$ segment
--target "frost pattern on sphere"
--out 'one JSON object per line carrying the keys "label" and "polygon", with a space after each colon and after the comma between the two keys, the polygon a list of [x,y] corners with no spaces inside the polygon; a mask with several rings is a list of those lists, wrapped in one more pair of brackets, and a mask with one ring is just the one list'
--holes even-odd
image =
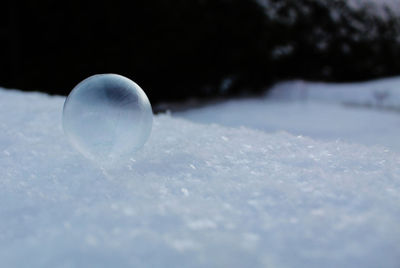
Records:
{"label": "frost pattern on sphere", "polygon": [[114,74],[101,74],[92,76],[84,80],[75,87],[71,92],[64,103],[63,116],[63,125],[64,131],[72,145],[86,157],[102,165],[112,164],[122,157],[127,157],[142,147],[145,143],[150,135],[153,119],[151,104],[143,90],[137,84],[125,77]]}

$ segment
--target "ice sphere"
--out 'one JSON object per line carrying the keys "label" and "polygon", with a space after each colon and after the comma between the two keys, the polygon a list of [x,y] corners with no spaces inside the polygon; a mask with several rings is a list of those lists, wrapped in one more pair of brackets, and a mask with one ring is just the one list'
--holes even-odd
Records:
{"label": "ice sphere", "polygon": [[63,114],[63,128],[66,135],[73,146],[86,157],[102,165],[102,166],[112,164],[124,157],[129,159],[130,156],[144,145],[150,135],[153,119],[151,104],[143,90],[134,82],[127,78],[116,74],[100,74],[89,77],[78,84],[71,92],[64,103]]}

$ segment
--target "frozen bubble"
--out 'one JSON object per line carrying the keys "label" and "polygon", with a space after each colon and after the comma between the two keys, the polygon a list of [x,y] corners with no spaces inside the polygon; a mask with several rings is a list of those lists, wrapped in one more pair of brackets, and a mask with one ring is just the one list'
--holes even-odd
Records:
{"label": "frozen bubble", "polygon": [[153,117],[151,105],[145,93],[136,83],[125,77],[114,74],[102,74],[92,76],[84,80],[73,89],[65,101],[63,112],[63,127],[66,135],[73,146],[86,157],[98,163],[102,166],[113,164],[124,158],[129,159],[129,155],[141,148],[147,140],[151,132]]}

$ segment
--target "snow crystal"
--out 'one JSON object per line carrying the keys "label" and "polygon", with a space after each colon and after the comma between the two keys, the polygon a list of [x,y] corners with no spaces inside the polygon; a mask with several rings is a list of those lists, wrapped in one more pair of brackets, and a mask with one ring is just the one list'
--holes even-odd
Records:
{"label": "snow crystal", "polygon": [[42,94],[0,90],[0,218],[0,264],[4,267],[400,267],[400,155],[378,147],[369,147],[337,141],[319,141],[286,133],[267,133],[246,128],[230,128],[214,124],[202,125],[165,115],[156,116],[151,137],[142,150],[125,161],[123,166],[110,171],[99,170],[69,146],[61,130],[61,115],[64,98],[47,96]]}

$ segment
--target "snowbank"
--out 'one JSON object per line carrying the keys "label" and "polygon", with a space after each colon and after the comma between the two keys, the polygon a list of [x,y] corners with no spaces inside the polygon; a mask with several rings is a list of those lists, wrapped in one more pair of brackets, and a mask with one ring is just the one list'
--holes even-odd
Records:
{"label": "snowbank", "polygon": [[338,84],[316,83],[301,81],[293,81],[280,83],[273,87],[270,92],[269,97],[284,100],[289,100],[302,101],[313,100],[337,103],[356,106],[363,106],[372,108],[392,110],[395,111],[400,112],[400,80],[399,76],[394,78],[390,78],[366,82],[360,83],[346,83]]}
{"label": "snowbank", "polygon": [[164,115],[156,116],[152,136],[144,149],[113,170],[104,171],[84,159],[68,145],[61,130],[60,118],[64,99],[39,94],[0,90],[0,262],[3,267],[338,267],[398,267],[400,263],[400,155],[378,147],[368,147],[336,141],[322,142],[281,132],[271,134],[246,128],[230,128],[217,125],[202,125]]}
{"label": "snowbank", "polygon": [[372,146],[383,146],[391,150],[400,152],[400,77],[362,83],[344,84],[314,83],[301,81],[282,82],[274,86],[265,98],[254,98],[231,100],[181,112],[174,113],[175,116],[182,117],[195,122],[207,124],[214,123],[231,127],[238,127],[243,126],[271,133],[283,130],[293,134],[307,136],[314,139],[327,141],[338,140]]}

